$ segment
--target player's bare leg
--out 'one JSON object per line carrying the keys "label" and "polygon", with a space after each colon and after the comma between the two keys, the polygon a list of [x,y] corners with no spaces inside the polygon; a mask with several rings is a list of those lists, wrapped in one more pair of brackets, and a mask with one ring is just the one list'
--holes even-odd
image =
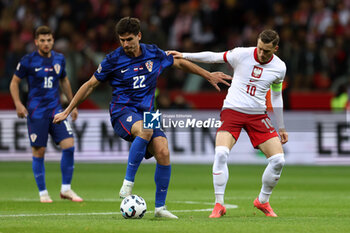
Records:
{"label": "player's bare leg", "polygon": [[229,177],[229,173],[227,163],[227,159],[230,151],[236,141],[230,133],[226,131],[219,131],[216,136],[216,141],[215,156],[213,166],[213,181],[215,193],[215,197],[216,197],[214,209],[209,217],[212,218],[218,218],[226,214],[226,209],[224,205],[224,197],[226,185]]}
{"label": "player's bare leg", "polygon": [[165,203],[169,184],[171,175],[171,169],[169,152],[167,139],[164,137],[156,137],[152,139],[152,140],[149,146],[149,152],[154,155],[157,162],[154,178],[156,184],[155,207],[155,217],[161,217],[177,219],[179,218],[166,209]]}
{"label": "player's bare leg", "polygon": [[80,196],[75,193],[71,188],[71,183],[73,175],[74,167],[74,141],[73,136],[69,138],[63,139],[59,144],[62,150],[61,166],[62,182],[60,194],[61,199],[66,199],[70,200],[74,202],[82,202],[83,200]]}
{"label": "player's bare leg", "polygon": [[259,145],[259,149],[265,154],[269,163],[266,168],[263,174],[262,179],[262,186],[261,191],[258,197],[254,202],[254,206],[262,211],[266,216],[273,217],[278,217],[274,212],[269,203],[269,198],[271,194],[273,189],[277,184],[279,179],[285,162],[283,150],[282,146],[278,137],[274,137]]}

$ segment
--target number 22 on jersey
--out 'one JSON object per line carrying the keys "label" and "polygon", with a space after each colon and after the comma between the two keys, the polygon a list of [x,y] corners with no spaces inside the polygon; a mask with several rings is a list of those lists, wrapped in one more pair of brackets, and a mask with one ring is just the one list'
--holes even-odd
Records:
{"label": "number 22 on jersey", "polygon": [[133,83],[133,89],[135,89],[142,88],[146,86],[144,83],[145,79],[145,76],[143,75],[139,76],[137,76],[133,77],[134,82]]}

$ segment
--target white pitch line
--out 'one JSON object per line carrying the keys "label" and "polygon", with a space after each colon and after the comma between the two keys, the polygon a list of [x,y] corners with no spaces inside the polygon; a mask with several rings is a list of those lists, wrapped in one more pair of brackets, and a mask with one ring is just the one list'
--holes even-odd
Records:
{"label": "white pitch line", "polygon": [[[25,214],[5,215],[0,215],[0,218],[23,217],[37,217],[56,216],[81,216],[100,215],[118,215],[122,213],[118,212],[102,212],[100,213],[58,213],[38,214]],[[212,208],[208,208],[206,209],[202,209],[182,210],[172,210],[171,212],[181,213],[188,212],[201,212],[212,211]],[[236,205],[229,204],[225,204],[226,209],[230,209],[237,208],[239,207]],[[189,202],[186,204],[208,204],[208,203],[194,202]],[[147,213],[154,213],[154,211],[147,211]],[[187,203],[185,202],[180,202],[183,203]],[[210,204],[214,204],[212,203],[210,203]]]}

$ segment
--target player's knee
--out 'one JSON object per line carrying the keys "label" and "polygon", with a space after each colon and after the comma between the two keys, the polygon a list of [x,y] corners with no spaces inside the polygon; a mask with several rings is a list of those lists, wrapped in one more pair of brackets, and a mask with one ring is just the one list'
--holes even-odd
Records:
{"label": "player's knee", "polygon": [[32,147],[33,157],[40,158],[44,158],[45,153],[46,149],[45,147]]}
{"label": "player's knee", "polygon": [[285,163],[284,155],[283,153],[279,153],[279,154],[274,155],[269,158],[269,162],[273,165],[274,169],[278,171],[282,170],[283,167]]}
{"label": "player's knee", "polygon": [[150,141],[153,135],[153,130],[151,129],[143,129],[135,136],[138,136],[148,141]]}
{"label": "player's knee", "polygon": [[226,164],[227,162],[228,155],[229,153],[229,149],[227,147],[223,146],[217,146],[215,149],[215,161],[221,164]]}
{"label": "player's knee", "polygon": [[170,164],[170,160],[169,157],[170,157],[168,148],[164,147],[161,148],[155,151],[157,162],[162,165],[168,165]]}

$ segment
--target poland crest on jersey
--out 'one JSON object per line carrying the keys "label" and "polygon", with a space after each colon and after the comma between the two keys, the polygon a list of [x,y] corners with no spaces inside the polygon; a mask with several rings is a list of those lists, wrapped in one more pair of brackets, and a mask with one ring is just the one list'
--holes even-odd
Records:
{"label": "poland crest on jersey", "polygon": [[254,66],[251,76],[255,78],[260,78],[262,74],[263,68],[255,66]]}
{"label": "poland crest on jersey", "polygon": [[60,71],[61,67],[59,64],[55,64],[54,67],[56,74],[58,75]]}
{"label": "poland crest on jersey", "polygon": [[152,72],[153,66],[153,62],[150,60],[148,60],[145,64],[147,69],[148,69],[149,72]]}

